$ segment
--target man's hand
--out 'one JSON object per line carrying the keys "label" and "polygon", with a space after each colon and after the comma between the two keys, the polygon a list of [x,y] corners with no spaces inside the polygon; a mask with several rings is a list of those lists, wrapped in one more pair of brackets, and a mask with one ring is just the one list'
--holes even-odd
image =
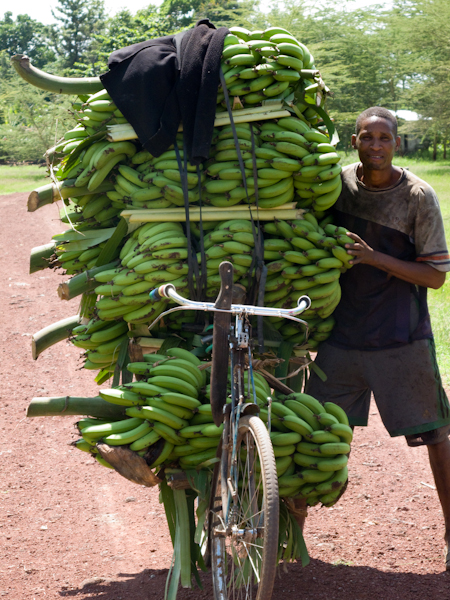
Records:
{"label": "man's hand", "polygon": [[438,289],[444,284],[445,280],[446,274],[425,263],[401,260],[375,250],[372,248],[356,234],[348,232],[345,234],[356,242],[353,244],[345,244],[346,251],[356,257],[348,262],[353,266],[359,264],[368,264],[381,270],[386,272],[390,275],[419,286]]}
{"label": "man's hand", "polygon": [[354,244],[345,244],[345,248],[347,249],[349,254],[355,255],[355,258],[348,262],[353,266],[360,263],[371,264],[375,266],[376,259],[375,258],[376,252],[363,240],[355,233],[347,232],[346,235],[352,239],[356,241]]}

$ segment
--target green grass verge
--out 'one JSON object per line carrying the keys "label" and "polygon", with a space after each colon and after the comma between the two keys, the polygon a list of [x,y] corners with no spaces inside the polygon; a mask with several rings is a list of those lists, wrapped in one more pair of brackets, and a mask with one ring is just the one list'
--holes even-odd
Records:
{"label": "green grass verge", "polygon": [[0,165],[0,195],[24,192],[30,192],[36,187],[47,184],[45,166],[32,165],[18,166]]}
{"label": "green grass verge", "polygon": [[[444,384],[449,390],[450,386],[450,275],[448,275],[446,282],[440,290],[428,290],[428,301],[436,344],[436,348],[439,365]],[[396,157],[395,164],[406,168],[432,186],[438,196],[443,217],[447,242],[450,246],[450,161],[429,161],[406,157]],[[343,154],[342,165],[350,164],[359,161],[356,152]]]}

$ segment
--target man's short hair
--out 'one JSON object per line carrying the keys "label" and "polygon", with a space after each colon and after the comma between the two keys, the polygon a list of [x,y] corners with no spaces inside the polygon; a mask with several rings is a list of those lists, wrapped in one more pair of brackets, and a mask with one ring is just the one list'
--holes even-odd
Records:
{"label": "man's short hair", "polygon": [[363,111],[358,117],[356,121],[355,132],[357,136],[361,129],[363,121],[373,116],[386,119],[392,124],[395,138],[397,134],[398,123],[396,117],[388,110],[382,107],[374,106],[376,107],[371,107]]}

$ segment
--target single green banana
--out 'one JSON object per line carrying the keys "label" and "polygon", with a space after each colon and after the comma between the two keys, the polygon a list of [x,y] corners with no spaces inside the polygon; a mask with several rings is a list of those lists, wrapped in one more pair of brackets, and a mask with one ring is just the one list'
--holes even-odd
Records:
{"label": "single green banana", "polygon": [[[344,454],[340,454],[335,457],[326,459],[327,458],[315,459],[318,460],[317,467],[320,471],[335,471],[343,468],[347,466],[348,460],[348,456]],[[295,461],[295,454],[294,459]]]}
{"label": "single green banana", "polygon": [[125,409],[126,414],[131,417],[138,417],[142,419],[145,419],[151,422],[156,421],[164,424],[176,430],[179,430],[187,426],[188,422],[184,419],[179,418],[172,413],[161,409],[150,406],[133,406]]}
{"label": "single green banana", "polygon": [[337,419],[339,423],[349,426],[349,421],[346,413],[341,407],[336,404],[332,402],[325,402],[324,405],[325,411],[333,416]]}
{"label": "single green banana", "polygon": [[216,448],[211,448],[194,454],[180,458],[180,466],[183,468],[201,467],[202,463],[206,463],[212,459],[214,459],[216,455]]}
{"label": "single green banana", "polygon": [[316,486],[317,492],[321,495],[330,494],[338,491],[343,487],[346,482],[348,478],[348,470],[347,466],[342,467],[344,468],[337,470],[334,475],[330,478],[324,482]]}
{"label": "single green banana", "polygon": [[304,436],[308,434],[312,433],[313,429],[308,423],[299,417],[295,416],[288,415],[283,418],[283,423],[287,428],[297,432]]}
{"label": "single green banana", "polygon": [[172,414],[180,418],[189,421],[193,416],[193,411],[189,409],[175,405],[167,403],[160,398],[156,397],[146,397],[146,403],[147,405],[164,411]]}
{"label": "single green banana", "polygon": [[289,446],[293,444],[296,444],[301,441],[301,436],[299,433],[295,432],[284,433],[271,431],[270,436],[273,446]]}
{"label": "single green banana", "polygon": [[193,448],[198,449],[204,449],[217,448],[221,438],[219,437],[210,437],[190,438],[189,443]]}
{"label": "single green banana", "polygon": [[161,376],[152,376],[150,383],[158,386],[163,387],[171,391],[177,392],[194,398],[198,398],[198,391],[195,386],[190,384],[183,380],[170,376]]}
{"label": "single green banana", "polygon": [[319,444],[339,442],[341,441],[339,437],[329,431],[322,430],[318,430],[305,437],[306,440],[314,445]]}
{"label": "single green banana", "polygon": [[180,436],[178,431],[162,422],[154,421],[153,424],[153,430],[162,438],[168,442],[173,445],[182,445],[186,443],[185,439],[181,436]]}
{"label": "single green banana", "polygon": [[152,428],[148,433],[139,438],[130,444],[130,450],[137,452],[155,444],[161,438]]}
{"label": "single green banana", "polygon": [[84,427],[82,431],[83,439],[90,440],[98,440],[109,435],[129,431],[142,424],[143,419],[139,418],[128,418],[123,420]]}
{"label": "single green banana", "polygon": [[133,429],[125,432],[120,433],[112,434],[103,438],[103,442],[111,446],[127,445],[132,443],[146,435],[150,432],[152,428],[148,422],[145,421]]}
{"label": "single green banana", "polygon": [[341,441],[345,442],[350,445],[353,439],[353,432],[351,427],[342,423],[337,423],[329,426],[328,428],[331,433],[339,437]]}

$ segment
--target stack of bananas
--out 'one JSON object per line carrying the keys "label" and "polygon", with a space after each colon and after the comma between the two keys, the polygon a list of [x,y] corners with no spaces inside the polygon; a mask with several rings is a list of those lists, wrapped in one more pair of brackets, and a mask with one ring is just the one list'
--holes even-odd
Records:
{"label": "stack of bananas", "polygon": [[[100,390],[100,395],[107,401],[124,406],[125,419],[111,422],[85,419],[78,422],[78,428],[82,436],[75,444],[78,449],[95,453],[95,443],[101,441],[112,446],[125,444],[145,458],[151,468],[165,464],[183,469],[208,468],[213,464],[223,427],[214,425],[209,400],[210,386],[206,384],[206,371],[198,369],[201,361],[190,352],[180,348],[172,348],[164,355],[155,354],[145,355],[146,362],[128,364],[128,370],[144,379],[117,388]],[[347,464],[353,434],[344,411],[330,401],[323,405],[307,394],[280,395],[272,399],[272,391],[262,375],[254,371],[255,394],[262,420],[270,427],[281,496],[305,498],[310,506],[321,502],[325,507],[334,504],[340,496],[348,477]],[[248,386],[248,371],[244,382]]]}
{"label": "stack of bananas", "polygon": [[[149,322],[156,317],[156,311],[165,307],[164,302],[153,304],[148,294],[152,289],[164,283],[172,283],[181,294],[188,289],[188,243],[181,224],[172,222],[160,223],[155,222],[146,224],[135,230],[120,251],[121,266],[115,269],[104,271],[94,277],[100,284],[94,291],[101,296],[96,305],[99,318],[110,319],[124,318],[126,322],[141,323]],[[231,260],[235,265],[235,282],[247,275],[252,260],[254,241],[251,222],[247,220],[235,220],[222,222],[206,235],[204,239],[207,281],[207,295],[212,296],[220,289],[219,265],[224,260]],[[200,251],[196,256],[199,266],[201,262]]]}
{"label": "stack of bananas", "polygon": [[[118,172],[115,177],[115,191],[108,193],[109,198],[123,203],[134,209],[148,209],[167,208],[177,206],[184,207],[184,199],[180,172],[176,152],[172,146],[159,156],[155,157],[145,150],[137,153],[131,160],[131,165],[123,164],[119,165]],[[195,203],[199,200],[198,185],[197,167],[187,164],[187,183],[189,203]],[[177,136],[177,142],[182,146],[182,135],[180,132]],[[201,172],[199,181],[204,182],[206,176]],[[184,157],[184,153],[181,149],[179,153],[182,161]],[[198,170],[202,171],[203,167],[200,165]]]}
{"label": "stack of bananas", "polygon": [[[270,421],[271,439],[274,450],[281,497],[295,497],[306,498],[309,505],[314,505],[320,502],[326,506],[331,506],[339,497],[348,477],[347,467],[348,455],[353,435],[345,411],[333,403],[327,402],[323,405],[308,394],[300,393],[272,398],[272,393],[265,379],[257,371],[253,375],[257,403],[260,407],[260,417],[266,424]],[[205,395],[209,398],[209,385]],[[247,371],[244,384],[248,382]],[[193,419],[198,419],[200,412]]]}
{"label": "stack of bananas", "polygon": [[[73,151],[79,146],[89,137],[97,135],[102,132],[106,132],[106,125],[127,123],[127,121],[114,104],[106,89],[103,89],[95,94],[82,94],[78,96],[78,100],[72,103],[75,118],[78,122],[77,126],[65,133],[62,140],[55,146],[48,151],[51,155],[55,154],[60,155],[66,155]],[[82,172],[79,166],[74,165],[71,177],[75,176],[76,171]],[[58,169],[55,169],[55,174],[58,175]]]}
{"label": "stack of bananas", "polygon": [[[278,27],[272,27],[265,30],[252,32],[240,27],[231,27],[230,34],[225,37],[222,58],[222,66],[229,96],[238,96],[245,105],[256,106],[268,99],[284,99],[299,89],[305,97],[304,111],[308,109],[308,103],[314,105],[318,91],[328,91],[314,65],[314,60],[306,46],[301,43],[285,29]],[[219,89],[217,103],[224,103],[223,90]],[[306,113],[313,118],[316,113]]]}
{"label": "stack of bananas", "polygon": [[187,271],[187,239],[180,223],[149,223],[135,230],[125,243],[120,252],[121,265],[117,268],[99,273],[95,278],[99,284],[95,289],[95,293],[101,297],[96,303],[97,315],[104,320],[123,318],[126,322],[141,323],[150,323],[164,308],[167,302],[152,303],[149,293],[152,289],[163,283],[173,282],[180,291],[188,287]]}
{"label": "stack of bananas", "polygon": [[[129,445],[130,449],[139,453],[145,457],[151,468],[155,467],[166,461],[180,460],[180,466],[189,467],[197,467],[214,458],[222,428],[217,428],[212,422],[209,405],[204,405],[209,410],[207,423],[212,425],[202,436],[208,436],[214,441],[190,445],[188,453],[185,447],[190,439],[198,436],[191,431],[190,422],[194,417],[194,412],[201,414],[200,390],[206,386],[206,372],[199,369],[201,362],[192,352],[179,348],[172,348],[164,355],[151,354],[144,356],[146,362],[129,363],[128,367],[129,371],[141,377],[141,380],[116,388],[100,390],[100,394],[105,400],[125,407],[124,411],[128,418],[124,420],[79,427],[83,440],[93,446],[100,440],[109,445]],[[87,449],[80,441],[80,449]],[[207,454],[203,450],[210,450]]]}
{"label": "stack of bananas", "polygon": [[[109,228],[80,231],[70,229],[60,234],[56,234],[51,238],[56,242],[54,259],[52,262],[63,267],[66,274],[71,275],[81,273],[96,266],[97,259],[106,243],[115,230],[114,226]],[[111,255],[111,261],[118,257],[119,253],[119,249],[118,249]]]}
{"label": "stack of bananas", "polygon": [[123,340],[127,339],[128,326],[126,322],[122,321],[116,322],[107,321],[97,318],[92,318],[88,323],[77,326],[72,331],[71,343],[75,346],[85,350],[84,358],[85,356],[84,368],[92,370],[105,369],[113,372],[118,356],[120,347]]}
{"label": "stack of bananas", "polygon": [[[313,332],[307,343],[307,349],[315,349],[320,342],[325,340],[331,332],[334,322],[332,314],[340,299],[340,291],[339,278],[341,273],[352,266],[349,262],[352,257],[343,246],[354,241],[346,235],[346,229],[330,224],[331,218],[327,217],[319,224],[311,212],[307,212],[304,219],[290,222],[276,221],[264,224],[264,231],[269,237],[264,240],[264,257],[267,262],[268,276],[265,289],[264,305],[289,308],[295,305],[299,297],[306,294],[312,299],[311,307],[300,316],[308,322]],[[304,340],[304,332],[293,322],[287,323],[283,318],[269,318],[286,340],[301,344]]]}
{"label": "stack of bananas", "polygon": [[[136,152],[136,146],[132,141],[116,142],[108,142],[104,140],[107,123],[119,123],[126,122],[113,103],[105,89],[95,94],[79,96],[80,102],[73,103],[74,114],[79,122],[77,126],[64,134],[64,139],[47,152],[47,161],[52,164],[52,174],[60,181],[70,182],[73,188],[70,197],[75,206],[68,216],[64,216],[62,221],[76,223],[79,230],[101,226],[106,227],[117,223],[117,216],[126,204],[110,199],[106,194],[105,181],[116,166],[132,157]],[[113,190],[113,185],[107,185],[108,190]]]}
{"label": "stack of bananas", "polygon": [[[237,123],[236,128],[238,142],[245,168],[243,174],[239,166],[238,155],[231,126],[223,126],[215,131],[211,152],[212,156],[205,165],[207,179],[203,186],[205,202],[218,207],[230,207],[243,202],[255,203],[256,185],[258,189],[258,206],[263,209],[275,208],[295,200],[302,207],[311,207],[321,213],[329,209],[338,198],[341,188],[339,157],[326,135],[313,129],[305,122],[295,117],[284,117],[277,120],[268,120],[255,125],[253,133],[255,161],[253,158],[253,147],[251,127],[249,123]],[[246,180],[247,192],[243,185],[243,175]],[[254,177],[254,167],[256,167],[257,177],[256,183]]]}
{"label": "stack of bananas", "polygon": [[[353,241],[345,235],[345,230],[333,226],[328,217],[323,229],[311,213],[306,213],[305,219],[291,222],[279,221],[265,223],[264,257],[268,271],[264,301],[267,306],[292,307],[301,295],[308,293],[313,301],[311,307],[303,315],[315,331],[308,343],[311,349],[328,336],[334,322],[331,315],[340,299],[339,277],[342,271],[350,267],[348,254],[342,245]],[[172,282],[181,294],[188,289],[187,238],[180,223],[146,223],[134,231],[120,251],[121,264],[117,268],[103,271],[94,276],[99,285],[94,290],[99,297],[96,304],[97,315],[101,320],[122,319],[130,323],[148,323],[165,309],[165,301],[153,304],[148,293],[160,284]],[[241,218],[220,222],[203,236],[206,262],[207,296],[214,297],[220,288],[219,264],[224,260],[232,262],[234,269],[234,281],[246,284],[249,271],[253,263],[255,242],[252,222]],[[304,341],[302,330],[280,318],[271,319],[285,339],[300,344]],[[202,253],[198,252],[196,257],[200,270]]]}
{"label": "stack of bananas", "polygon": [[301,393],[284,396],[278,396],[277,401],[272,402],[272,428],[271,437],[276,457],[283,457],[283,464],[277,463],[280,496],[306,498],[308,504],[312,506],[320,502],[327,507],[333,505],[340,496],[348,477],[347,463],[353,434],[345,412],[338,406],[331,402],[320,403],[311,396]]}

